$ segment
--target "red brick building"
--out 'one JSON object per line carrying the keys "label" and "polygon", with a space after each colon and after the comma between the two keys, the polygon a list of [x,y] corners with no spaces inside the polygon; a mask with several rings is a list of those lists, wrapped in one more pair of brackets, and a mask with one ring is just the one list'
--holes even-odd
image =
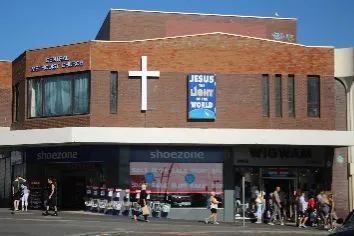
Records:
{"label": "red brick building", "polygon": [[[2,134],[6,139],[0,145],[22,153],[22,161],[13,164],[30,179],[39,180],[50,174],[56,176],[61,184],[60,195],[62,208],[80,208],[81,194],[74,199],[68,198],[68,192],[79,191],[77,186],[96,185],[135,189],[140,182],[147,182],[154,198],[167,195],[172,206],[171,217],[190,217],[194,219],[202,217],[206,194],[212,190],[219,192],[225,203],[221,216],[226,221],[234,220],[234,199],[240,197],[241,177],[246,179],[246,200],[251,200],[255,190],[270,192],[279,184],[289,196],[298,188],[311,192],[314,188],[335,190],[337,211],[341,216],[348,211],[348,189],[346,168],[347,148],[350,135],[344,126],[342,117],[335,114],[345,113],[343,89],[334,77],[334,48],[305,46],[296,43],[296,19],[290,19],[116,10],[110,10],[95,40],[75,44],[56,46],[25,51],[12,64],[12,68],[3,77],[0,73],[0,85],[12,90],[12,102],[0,107],[7,118],[12,103],[12,131]],[[191,115],[193,110],[203,111],[196,116]],[[177,195],[186,200],[176,201]],[[9,69],[11,63],[3,63]],[[4,155],[13,155],[5,150]],[[188,213],[192,206],[193,214]]]}

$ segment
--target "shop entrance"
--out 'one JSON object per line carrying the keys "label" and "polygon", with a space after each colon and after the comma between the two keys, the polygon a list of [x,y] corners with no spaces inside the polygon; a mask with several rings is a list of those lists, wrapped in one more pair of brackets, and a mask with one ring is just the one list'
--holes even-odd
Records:
{"label": "shop entrance", "polygon": [[266,194],[266,199],[267,199],[271,196],[268,194],[274,192],[276,187],[280,187],[280,191],[279,196],[283,206],[283,213],[288,219],[293,218],[294,214],[293,204],[292,201],[294,194],[296,190],[297,182],[296,178],[274,177],[269,177],[267,178],[263,178],[262,181],[262,187],[267,195]]}
{"label": "shop entrance", "polygon": [[102,179],[102,167],[101,163],[52,163],[47,165],[46,166],[46,176],[55,178],[57,181],[58,207],[62,210],[75,210],[84,209],[84,197],[86,193],[86,186],[96,184],[98,187]]}
{"label": "shop entrance", "polygon": [[269,193],[274,192],[276,187],[278,186],[281,188],[281,192],[282,192],[289,196],[293,194],[296,189],[296,179],[292,178],[286,178],[288,179],[280,178],[263,178],[262,181],[262,189],[267,193]]}
{"label": "shop entrance", "polygon": [[62,208],[75,210],[78,209],[82,209],[84,208],[84,204],[83,199],[85,195],[85,188],[86,184],[85,177],[83,176],[63,176],[59,187],[61,187],[61,204]]}

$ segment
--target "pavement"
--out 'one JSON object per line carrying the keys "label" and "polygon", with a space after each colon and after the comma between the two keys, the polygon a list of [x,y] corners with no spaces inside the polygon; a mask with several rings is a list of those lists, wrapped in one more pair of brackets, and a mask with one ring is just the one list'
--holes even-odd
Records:
{"label": "pavement", "polygon": [[42,216],[40,211],[18,212],[12,214],[8,209],[0,209],[0,236],[43,236],[47,235],[54,236],[95,236],[128,235],[159,235],[195,235],[199,236],[216,235],[256,235],[260,236],[271,235],[279,235],[283,236],[290,235],[328,235],[328,231],[322,231],[312,228],[300,229],[291,224],[283,226],[278,225],[272,226],[264,224],[257,224],[247,223],[243,227],[241,221],[233,223],[220,223],[219,225],[207,224],[202,222],[194,221],[163,219],[150,218],[148,223],[140,221],[134,223],[129,217],[123,216],[112,216],[100,214],[83,212],[59,212],[59,216]]}

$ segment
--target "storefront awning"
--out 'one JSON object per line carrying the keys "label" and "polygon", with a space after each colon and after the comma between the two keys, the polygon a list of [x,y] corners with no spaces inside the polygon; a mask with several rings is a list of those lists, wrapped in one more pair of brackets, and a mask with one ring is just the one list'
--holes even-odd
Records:
{"label": "storefront awning", "polygon": [[0,147],[15,146],[55,145],[77,143],[134,144],[198,145],[293,145],[316,146],[350,146],[354,145],[354,132],[348,131],[312,130],[287,130],[265,129],[210,129],[188,128],[142,128],[120,127],[105,128],[101,127],[72,127],[68,128],[36,129],[0,132]]}

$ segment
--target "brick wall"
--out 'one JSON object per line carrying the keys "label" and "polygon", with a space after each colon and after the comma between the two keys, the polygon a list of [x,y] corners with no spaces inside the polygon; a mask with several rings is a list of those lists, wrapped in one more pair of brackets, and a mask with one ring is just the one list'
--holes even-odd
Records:
{"label": "brick wall", "polygon": [[[107,111],[106,115],[102,112],[91,116],[95,120],[91,125],[114,126],[175,127],[246,128],[278,128],[301,129],[334,129],[334,89],[333,66],[333,48],[312,48],[240,37],[232,37],[224,35],[209,35],[203,36],[149,41],[130,43],[93,43],[91,50],[92,70],[108,71],[119,70],[119,98],[117,115],[109,115],[109,96],[101,96],[109,91],[109,75],[101,72],[101,82],[106,84],[91,88],[95,89],[99,88],[107,91],[100,91],[99,101],[97,107],[101,107],[103,100],[107,103],[100,111]],[[217,117],[215,122],[187,122],[186,118],[187,90],[186,76],[190,72],[211,73],[217,73],[217,93],[216,97]],[[148,113],[140,113],[140,80],[128,79],[128,70],[138,70],[140,66],[140,55],[148,55],[148,69],[161,71],[161,78],[148,81]],[[307,118],[307,78],[308,74],[321,74],[321,118]],[[261,101],[261,76],[264,72],[271,74],[270,81],[270,118],[262,118]],[[283,77],[283,118],[275,117],[275,105],[273,75],[281,73]],[[287,74],[295,74],[296,112],[296,118],[287,117]],[[92,107],[96,102],[92,100]]]}
{"label": "brick wall", "polygon": [[[17,58],[13,61],[12,66],[12,72],[13,76],[12,85],[13,87],[18,86],[19,88],[19,93],[18,102],[19,100],[18,115],[17,119],[16,121],[14,116],[14,121],[11,125],[12,130],[13,129],[20,129],[23,127],[26,117],[26,99],[27,101],[26,94],[26,79],[25,81],[26,75],[25,76],[26,68],[26,53],[23,53]],[[16,109],[17,108],[14,108],[14,113]]]}
{"label": "brick wall", "polygon": [[110,40],[110,25],[111,13],[109,12],[104,21],[96,37],[97,40]]}
{"label": "brick wall", "polygon": [[12,78],[12,66],[11,62],[7,61],[0,61],[0,127],[10,127],[12,120],[11,106],[12,104],[12,88],[11,84]]}
{"label": "brick wall", "polygon": [[[236,34],[269,39],[275,39],[273,33],[279,33],[283,36],[292,35],[292,39],[288,38],[278,39],[281,41],[296,42],[296,19],[265,18],[232,16],[205,15],[197,14],[187,14],[165,13],[137,11],[130,11],[112,10],[108,15],[110,21],[105,21],[95,39],[116,40],[130,40],[154,38],[195,34],[215,32],[220,32]],[[103,32],[107,32],[106,28],[110,28],[110,37],[104,36]]]}
{"label": "brick wall", "polygon": [[[341,217],[345,217],[348,213],[349,204],[348,199],[348,179],[347,170],[348,152],[348,148],[336,148],[334,154],[333,160],[332,175],[332,189],[335,194],[335,202],[337,214]],[[336,130],[347,130],[346,111],[346,93],[343,84],[336,80],[335,83],[335,126]],[[340,156],[344,158],[343,162],[338,162],[338,157]]]}
{"label": "brick wall", "polygon": [[[30,51],[25,56],[27,77],[85,70],[92,70],[91,81],[91,96],[89,121],[82,122],[81,118],[75,123],[75,116],[68,118],[64,117],[26,119],[23,128],[44,128],[68,125],[144,127],[198,127],[221,128],[269,128],[292,129],[334,129],[334,105],[333,48],[314,48],[262,40],[231,36],[223,34],[213,34],[204,36],[182,37],[165,40],[151,40],[139,42],[126,42],[122,43],[112,42],[94,42]],[[217,89],[216,100],[217,116],[215,122],[187,122],[186,108],[187,104],[187,73],[217,73]],[[162,71],[159,79],[148,79],[148,110],[145,114],[140,112],[141,80],[128,78],[128,70],[140,70],[140,58],[143,54],[148,56],[148,69]],[[82,58],[86,61],[83,67],[35,73],[30,73],[30,67],[44,61],[47,55],[67,55],[76,59]],[[309,74],[321,75],[321,118],[307,118],[307,78]],[[119,71],[118,113],[114,114],[109,114],[109,79],[110,71]],[[261,104],[261,75],[265,73],[270,74],[270,117],[263,117]],[[283,117],[275,117],[274,74],[282,74],[283,94]],[[287,74],[295,74],[295,99],[296,118],[288,117],[287,108]],[[22,62],[18,64],[13,69],[23,68]],[[25,94],[25,87],[21,89],[21,93]],[[24,107],[26,107],[25,95],[24,100]]]}

